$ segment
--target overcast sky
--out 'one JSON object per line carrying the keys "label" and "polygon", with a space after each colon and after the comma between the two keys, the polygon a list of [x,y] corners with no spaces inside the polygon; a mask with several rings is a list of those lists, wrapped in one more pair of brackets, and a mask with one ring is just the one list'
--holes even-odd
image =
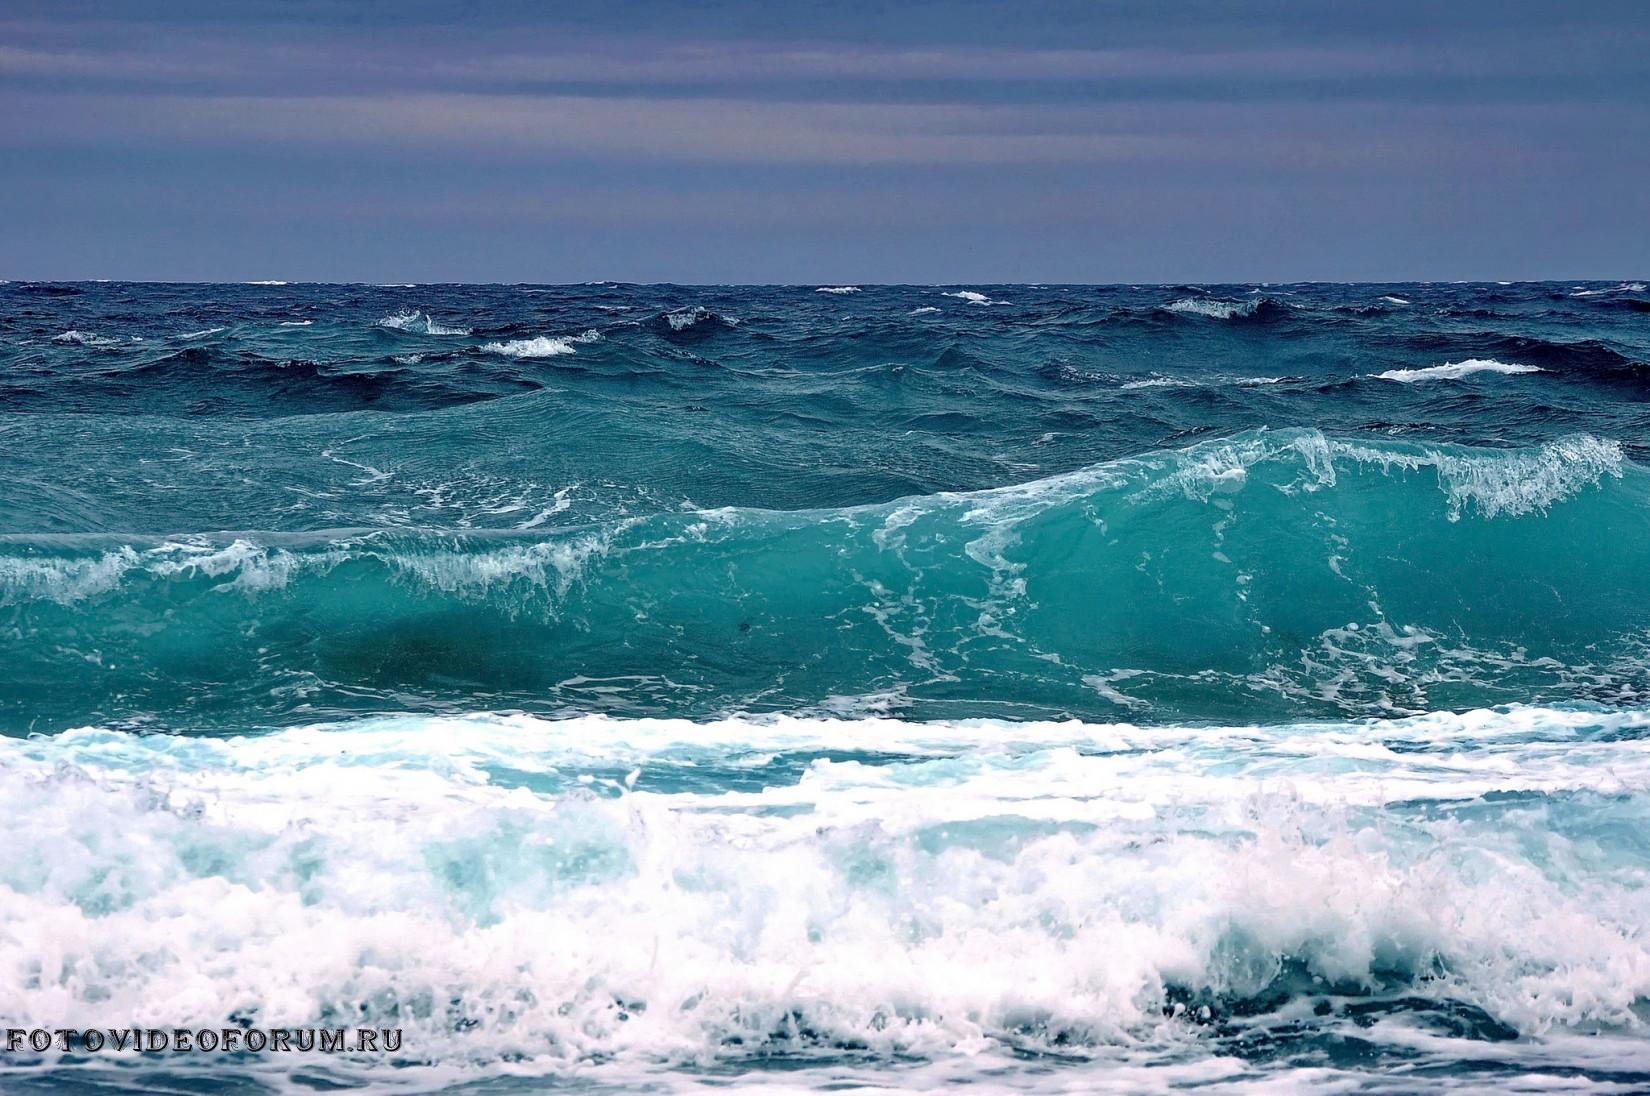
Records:
{"label": "overcast sky", "polygon": [[1492,0],[1345,2],[930,2],[805,4],[782,0],[623,3],[289,0],[5,0],[0,22],[0,277],[417,281],[948,282],[1620,278],[1650,275],[1650,3]]}

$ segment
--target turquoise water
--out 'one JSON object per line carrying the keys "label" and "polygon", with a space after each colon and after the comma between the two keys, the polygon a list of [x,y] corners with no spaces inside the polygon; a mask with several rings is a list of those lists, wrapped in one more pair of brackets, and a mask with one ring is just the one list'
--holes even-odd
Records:
{"label": "turquoise water", "polygon": [[402,1026],[403,1051],[282,1061],[267,1056],[9,1056],[6,1088],[366,1085],[427,1089],[973,1086],[1014,1090],[1295,1087],[1639,1086],[1649,1084],[1650,810],[1650,471],[1645,466],[1650,299],[1641,284],[1127,287],[179,286],[0,284],[0,800],[19,840],[0,853],[0,1026]]}

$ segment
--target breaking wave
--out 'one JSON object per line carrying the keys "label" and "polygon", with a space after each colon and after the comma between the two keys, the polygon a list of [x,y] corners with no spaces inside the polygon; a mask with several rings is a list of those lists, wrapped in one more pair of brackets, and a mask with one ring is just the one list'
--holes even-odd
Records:
{"label": "breaking wave", "polygon": [[420,333],[436,336],[468,336],[472,329],[441,324],[432,317],[421,311],[411,310],[394,314],[378,321],[378,326],[385,328],[412,333]]}
{"label": "breaking wave", "polygon": [[[604,710],[808,710],[846,699],[932,715],[954,711],[958,695],[975,709],[1156,719],[1399,713],[1545,697],[1631,699],[1647,686],[1638,653],[1650,619],[1627,591],[1650,564],[1650,539],[1642,536],[1650,477],[1609,441],[1579,435],[1527,450],[1485,450],[1330,437],[1311,430],[1249,433],[1007,488],[825,511],[698,510],[547,533],[372,532],[157,539],[12,537],[0,542],[0,645],[16,680],[0,719],[39,718],[66,697],[114,721],[137,709],[213,718],[213,705],[285,713],[490,696],[520,707],[577,707],[598,697]],[[101,666],[60,659],[69,646],[99,650]],[[615,683],[594,695],[576,683],[591,678]]]}
{"label": "breaking wave", "polygon": [[1480,373],[1490,373],[1506,375],[1516,375],[1543,372],[1539,367],[1513,363],[1505,363],[1492,359],[1471,359],[1456,363],[1449,363],[1425,368],[1389,370],[1375,375],[1380,379],[1409,383],[1430,380],[1456,380]]}

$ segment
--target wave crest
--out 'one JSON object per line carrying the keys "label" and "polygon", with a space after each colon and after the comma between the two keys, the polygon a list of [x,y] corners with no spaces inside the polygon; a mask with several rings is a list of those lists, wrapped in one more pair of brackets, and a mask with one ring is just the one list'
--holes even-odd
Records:
{"label": "wave crest", "polygon": [[1470,359],[1455,363],[1450,363],[1424,368],[1390,370],[1374,375],[1379,379],[1410,383],[1431,380],[1458,380],[1479,373],[1489,373],[1505,375],[1517,375],[1544,372],[1539,367],[1513,363],[1505,363],[1492,359]]}

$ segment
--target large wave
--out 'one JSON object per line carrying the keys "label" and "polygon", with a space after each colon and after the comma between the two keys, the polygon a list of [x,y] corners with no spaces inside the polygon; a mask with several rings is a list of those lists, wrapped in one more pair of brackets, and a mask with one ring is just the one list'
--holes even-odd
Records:
{"label": "large wave", "polygon": [[245,710],[282,714],[493,698],[498,704],[687,712],[872,705],[925,714],[1072,714],[1149,720],[1394,713],[1580,696],[1615,704],[1645,695],[1642,653],[1650,609],[1635,593],[1650,565],[1650,476],[1610,442],[1580,435],[1524,450],[1489,450],[1348,438],[1296,431],[1253,432],[998,490],[927,496],[856,508],[790,512],[732,509],[664,513],[594,526],[513,534],[368,530],[292,535],[246,533],[164,538],[11,536],[0,541],[0,649],[12,671],[0,707],[12,725]]}

